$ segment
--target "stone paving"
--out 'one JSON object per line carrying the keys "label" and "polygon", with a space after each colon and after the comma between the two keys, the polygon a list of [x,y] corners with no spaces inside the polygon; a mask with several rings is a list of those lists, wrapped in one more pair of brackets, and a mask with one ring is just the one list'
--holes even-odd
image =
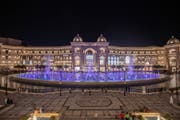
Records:
{"label": "stone paving", "polygon": [[[70,93],[66,92],[67,93],[62,93],[62,96],[59,95],[59,93],[41,94],[23,94],[25,93],[18,94],[20,93],[9,94],[9,98],[13,98],[15,105],[15,107],[7,112],[0,115],[0,120],[20,120],[21,116],[25,114],[29,114],[33,112],[35,107],[42,107],[44,110],[44,112],[60,112],[62,115],[62,120],[91,120],[98,118],[98,120],[111,120],[115,119],[115,115],[120,114],[121,111],[125,111],[132,112],[135,110],[139,110],[141,108],[145,106],[149,108],[152,112],[159,112],[163,115],[169,113],[174,116],[174,120],[179,120],[180,118],[180,111],[169,104],[169,94],[165,93],[153,94],[146,94],[128,93],[125,97],[122,93],[116,92],[110,92],[106,93],[98,92],[93,92],[90,96],[87,94],[83,94],[80,92],[74,92]],[[5,95],[0,92],[0,104],[2,104],[4,96]]]}
{"label": "stone paving", "polygon": [[65,106],[69,107],[70,110],[75,110],[80,109],[78,110],[84,109],[88,109],[86,110],[91,109],[95,110],[98,109],[118,109],[116,110],[120,109],[120,105],[121,107],[122,105],[119,100],[115,97],[113,97],[110,95],[104,95],[94,94],[93,96],[85,95],[78,95],[69,97],[66,103],[65,102]]}

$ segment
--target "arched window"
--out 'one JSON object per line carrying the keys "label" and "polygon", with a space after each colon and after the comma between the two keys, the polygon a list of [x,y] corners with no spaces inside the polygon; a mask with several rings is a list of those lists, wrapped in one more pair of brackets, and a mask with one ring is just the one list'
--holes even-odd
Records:
{"label": "arched window", "polygon": [[93,52],[90,50],[89,50],[85,53],[88,55],[93,55]]}
{"label": "arched window", "polygon": [[100,65],[105,65],[105,58],[106,57],[102,56],[100,58]]}
{"label": "arched window", "polygon": [[80,65],[80,57],[79,56],[75,56],[75,65],[78,66]]}
{"label": "arched window", "polygon": [[126,56],[125,61],[126,64],[130,64],[130,57],[128,56]]}
{"label": "arched window", "polygon": [[111,61],[111,57],[108,57],[108,65],[110,65]]}
{"label": "arched window", "polygon": [[118,65],[119,58],[120,57],[116,56],[116,65]]}
{"label": "arched window", "polygon": [[174,57],[170,57],[169,60],[170,66],[176,66],[176,58]]}
{"label": "arched window", "polygon": [[90,50],[89,49],[86,53],[86,64],[90,66],[94,65],[93,64],[93,57],[94,59],[93,52]]}
{"label": "arched window", "polygon": [[118,57],[114,56],[114,62],[113,60],[114,65],[117,65],[117,58]]}

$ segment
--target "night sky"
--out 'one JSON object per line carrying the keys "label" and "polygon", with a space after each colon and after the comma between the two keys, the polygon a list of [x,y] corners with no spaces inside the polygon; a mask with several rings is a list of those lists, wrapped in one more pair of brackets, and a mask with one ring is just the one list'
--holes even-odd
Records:
{"label": "night sky", "polygon": [[0,37],[10,37],[23,40],[25,44],[36,46],[69,45],[75,35],[78,33],[82,36],[83,40],[89,42],[95,42],[100,34],[104,34],[107,38],[111,45],[128,46],[150,46],[154,45],[161,46],[165,44],[172,35],[180,39],[180,9],[179,5],[176,1],[170,0],[165,3],[165,0],[161,2],[155,1],[147,2],[147,0],[140,1],[136,0],[120,0],[117,2],[110,0],[105,1],[93,2],[89,2],[86,0],[79,1],[75,0],[73,2],[66,0],[67,1],[57,0],[59,1],[50,0],[44,1],[46,0],[22,0],[24,1],[17,0],[15,1],[11,0],[6,0],[0,3]]}

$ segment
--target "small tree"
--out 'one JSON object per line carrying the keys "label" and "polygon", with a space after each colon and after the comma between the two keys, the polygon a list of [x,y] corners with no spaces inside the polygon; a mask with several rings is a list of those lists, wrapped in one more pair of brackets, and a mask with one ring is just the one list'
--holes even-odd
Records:
{"label": "small tree", "polygon": [[49,120],[56,120],[56,117],[55,116],[51,116]]}
{"label": "small tree", "polygon": [[21,120],[28,120],[28,116],[25,114],[21,116]]}
{"label": "small tree", "polygon": [[163,117],[167,120],[172,120],[171,115],[168,113]]}
{"label": "small tree", "polygon": [[139,120],[144,120],[143,116],[141,115],[137,118],[139,118]]}

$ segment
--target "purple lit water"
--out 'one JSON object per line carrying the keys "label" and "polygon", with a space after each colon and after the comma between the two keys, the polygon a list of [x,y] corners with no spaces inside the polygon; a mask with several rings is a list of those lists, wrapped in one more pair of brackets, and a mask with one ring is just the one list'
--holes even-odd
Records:
{"label": "purple lit water", "polygon": [[155,79],[160,77],[160,74],[156,74],[151,72],[115,72],[79,72],[74,72],[56,71],[50,72],[50,70],[47,74],[47,72],[30,72],[18,74],[18,77],[22,78],[33,79],[38,80],[36,79],[43,80],[56,81],[73,82],[112,82],[125,81],[123,80],[129,81],[140,80],[144,80]]}
{"label": "purple lit water", "polygon": [[133,64],[132,59],[128,61],[130,63],[126,70],[126,72],[122,71],[115,71],[99,72],[95,72],[93,66],[93,61],[88,61],[86,72],[74,72],[56,71],[51,71],[50,68],[50,57],[48,57],[47,64],[47,65],[44,71],[34,71],[36,72],[31,71],[26,73],[17,74],[19,75],[17,77],[35,80],[45,80],[54,81],[73,82],[110,82],[127,81],[144,80],[155,79],[161,77],[160,74],[156,74],[152,72],[144,72],[140,71],[140,72],[133,71]]}

